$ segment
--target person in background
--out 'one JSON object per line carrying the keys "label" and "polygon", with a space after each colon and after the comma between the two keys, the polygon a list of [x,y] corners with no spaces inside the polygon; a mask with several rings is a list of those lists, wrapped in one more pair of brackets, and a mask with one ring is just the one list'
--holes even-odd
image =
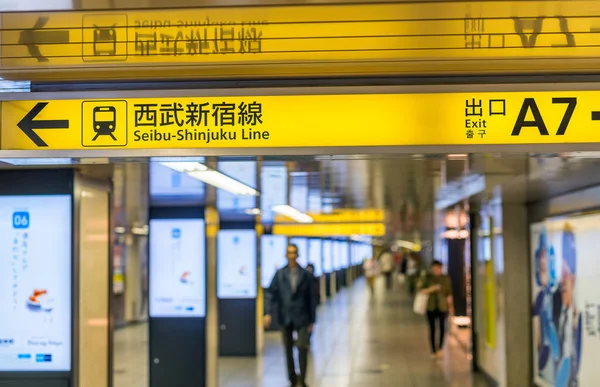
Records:
{"label": "person in background", "polygon": [[[287,248],[286,254],[288,265],[277,271],[269,287],[265,292],[265,308],[264,325],[267,329],[271,325],[273,312],[278,314],[278,320],[282,326],[282,333],[287,363],[288,376],[292,387],[299,385],[306,387],[306,380],[308,361],[309,335],[313,328],[316,318],[316,295],[314,291],[314,276],[300,266],[297,261],[298,255],[298,249],[296,245],[290,244]],[[296,375],[296,370],[293,352],[294,340],[294,332],[297,333],[296,345],[299,352],[300,375]],[[274,310],[276,304],[278,310]]]}
{"label": "person in background", "polygon": [[562,272],[558,286],[553,296],[553,320],[558,343],[558,352],[554,358],[556,363],[554,381],[557,386],[579,386],[578,376],[581,362],[581,338],[584,325],[581,311],[577,308],[577,297],[576,290],[577,268],[575,234],[570,225],[566,224],[563,231],[562,240],[562,262],[560,266]]}
{"label": "person in background", "polygon": [[314,264],[310,263],[306,266],[306,270],[313,275],[314,285],[314,290],[316,295],[317,301],[317,305],[321,304],[320,303],[320,292],[321,294],[320,287],[320,278],[315,276],[315,269]]}
{"label": "person in background", "polygon": [[[444,342],[445,332],[445,324],[448,314],[453,314],[453,307],[452,290],[450,278],[442,273],[442,263],[439,261],[433,261],[431,268],[431,272],[426,274],[422,279],[418,285],[420,292],[428,295],[427,313],[427,317],[430,333],[430,344],[432,357],[437,357],[442,356],[442,350]],[[436,343],[436,322],[438,322],[440,331],[439,341]],[[435,345],[439,342],[439,346]]]}
{"label": "person in background", "polygon": [[402,254],[401,250],[399,250],[394,253],[394,264],[397,271],[400,272],[400,270],[402,259]]}
{"label": "person in background", "polygon": [[385,276],[386,286],[387,290],[391,289],[393,284],[392,280],[392,276],[394,267],[394,259],[390,251],[385,251],[380,257],[380,264],[381,270]]}
{"label": "person in background", "polygon": [[379,268],[377,262],[372,256],[364,261],[363,266],[364,274],[372,295],[374,292],[374,286],[375,280],[379,273]]}
{"label": "person in background", "polygon": [[[310,263],[306,266],[306,270],[313,275],[314,287],[315,296],[317,300],[316,302],[318,306],[320,303],[320,281],[318,277],[314,276],[315,269],[314,264]],[[310,343],[312,336],[313,331],[309,331],[309,343]]]}
{"label": "person in background", "polygon": [[420,273],[421,267],[420,259],[416,255],[415,253],[410,253],[406,259],[407,260],[406,265],[406,272],[405,272],[408,282],[408,289],[411,296],[415,295],[417,288],[417,284]]}

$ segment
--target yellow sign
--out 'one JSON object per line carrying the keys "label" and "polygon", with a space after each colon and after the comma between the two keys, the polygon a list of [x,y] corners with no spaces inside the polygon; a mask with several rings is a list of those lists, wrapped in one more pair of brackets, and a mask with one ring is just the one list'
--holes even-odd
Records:
{"label": "yellow sign", "polygon": [[[112,67],[178,65],[185,71],[190,65],[203,67],[202,76],[220,73],[223,65],[231,65],[224,75],[238,75],[253,72],[257,68],[279,68],[280,72],[302,71],[300,67],[320,65],[320,71],[330,72],[323,65],[334,68],[343,63],[354,63],[350,68],[340,68],[339,72],[354,73],[366,62],[388,66],[388,71],[400,73],[408,71],[407,64],[418,71],[427,62],[441,71],[450,66],[459,71],[472,70],[464,65],[485,61],[488,69],[490,65],[506,69],[512,65],[506,60],[524,59],[520,65],[540,70],[540,60],[548,59],[547,66],[555,66],[559,58],[596,59],[600,36],[600,5],[595,0],[545,1],[436,2],[410,2],[391,4],[360,4],[314,5],[161,10],[29,13],[4,13],[1,18],[2,70],[29,69],[51,70],[59,68],[66,69],[64,77],[76,77],[75,68],[99,69]],[[282,70],[284,65],[291,65],[287,70]],[[271,75],[266,70],[261,75]],[[103,76],[113,76],[108,71]]]}
{"label": "yellow sign", "polygon": [[494,262],[491,260],[484,263],[485,276],[484,283],[484,295],[485,311],[484,315],[485,327],[485,341],[487,346],[494,349],[496,345],[496,315],[495,311],[497,306],[495,292],[496,294],[495,277],[495,273]]}
{"label": "yellow sign", "polygon": [[[379,209],[335,209],[334,212],[328,214],[322,213],[307,213],[312,218],[314,223],[371,223],[384,222],[385,218],[384,210]],[[282,215],[276,215],[275,220],[276,223],[280,223],[293,222],[293,220]]]}
{"label": "yellow sign", "polygon": [[377,237],[385,235],[385,225],[382,223],[331,223],[329,224],[274,224],[272,230],[272,234],[277,235],[285,235],[291,237],[327,237],[364,235]]}
{"label": "yellow sign", "polygon": [[164,98],[86,100],[2,101],[1,150],[33,150],[37,149],[68,150],[96,149],[255,148],[451,145],[594,143],[600,140],[600,91],[548,92],[351,95]]}

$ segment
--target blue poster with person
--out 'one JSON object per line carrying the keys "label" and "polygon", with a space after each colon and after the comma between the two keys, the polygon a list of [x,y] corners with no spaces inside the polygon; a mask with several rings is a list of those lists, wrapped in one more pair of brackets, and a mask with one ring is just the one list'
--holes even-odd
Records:
{"label": "blue poster with person", "polygon": [[577,291],[577,252],[575,232],[569,223],[563,222],[558,228],[556,224],[534,226],[532,236],[537,242],[533,252],[534,273],[532,314],[533,320],[535,363],[535,379],[538,385],[558,387],[574,387],[580,385],[578,379],[581,361],[582,345],[582,313],[578,306]]}

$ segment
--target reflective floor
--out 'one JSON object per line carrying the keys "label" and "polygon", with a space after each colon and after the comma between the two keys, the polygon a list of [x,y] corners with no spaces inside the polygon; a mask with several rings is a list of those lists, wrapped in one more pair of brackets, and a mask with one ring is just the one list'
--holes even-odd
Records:
{"label": "reflective floor", "polygon": [[[349,288],[344,290],[320,308],[318,324],[312,339],[310,369],[308,382],[310,386],[360,387],[388,386],[417,387],[436,387],[440,386],[473,387],[488,386],[482,377],[470,374],[470,366],[464,347],[452,337],[448,339],[443,359],[431,359],[428,352],[426,324],[423,317],[414,314],[405,290],[400,288],[387,293],[383,288],[383,283],[379,281],[375,297],[370,296],[363,280],[358,280]],[[256,358],[221,358],[219,367],[220,377],[220,387],[251,387],[255,386],[284,387],[287,383],[283,351],[279,336],[276,332],[266,334],[264,354]],[[145,324],[120,330],[116,333],[115,374],[115,387],[147,387],[147,330]]]}

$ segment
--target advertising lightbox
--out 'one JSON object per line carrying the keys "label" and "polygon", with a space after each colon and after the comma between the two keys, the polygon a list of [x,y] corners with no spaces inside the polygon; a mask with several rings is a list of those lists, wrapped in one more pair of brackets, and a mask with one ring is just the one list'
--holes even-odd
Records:
{"label": "advertising lightbox", "polygon": [[315,276],[319,277],[323,274],[322,253],[322,239],[309,239],[309,262],[313,264],[315,268]]}
{"label": "advertising lightbox", "polygon": [[[256,188],[256,162],[252,161],[227,161],[223,162],[218,162],[218,171],[236,180],[253,188]],[[217,189],[217,207],[219,211],[245,212],[245,210],[256,208],[256,197],[251,195],[236,195],[222,189]]]}
{"label": "advertising lightbox", "polygon": [[70,195],[31,195],[27,196],[0,196],[0,311],[0,371],[71,371],[72,331],[71,327],[72,313],[72,201]]}
{"label": "advertising lightbox", "polygon": [[275,215],[272,209],[274,206],[287,204],[287,168],[284,166],[263,166],[261,172],[261,193],[260,197],[261,203],[261,221],[264,223],[271,223],[274,221]]}
{"label": "advertising lightbox", "polygon": [[346,268],[350,267],[350,261],[349,246],[348,242],[342,242],[339,242],[340,256],[340,265],[342,269],[346,269]]}
{"label": "advertising lightbox", "polygon": [[257,294],[256,239],[256,234],[254,230],[220,230],[217,237],[217,297],[223,299],[227,298],[231,299],[255,298]]}
{"label": "advertising lightbox", "polygon": [[149,247],[149,313],[151,318],[193,317],[204,317],[206,313],[205,222],[201,219],[151,219],[150,224]]}
{"label": "advertising lightbox", "polygon": [[302,268],[306,268],[308,261],[308,254],[309,256],[308,247],[308,239],[301,237],[297,237],[295,238],[290,238],[290,243],[296,245],[298,248],[298,257],[297,262]]}
{"label": "advertising lightbox", "polygon": [[350,262],[352,266],[356,266],[358,263],[359,257],[359,253],[360,244],[358,243],[350,243]]}
{"label": "advertising lightbox", "polygon": [[333,270],[336,271],[340,270],[342,267],[341,256],[342,252],[341,245],[339,241],[334,241],[333,244],[332,250]]}
{"label": "advertising lightbox", "polygon": [[290,205],[296,209],[302,212],[306,212],[308,209],[308,191],[309,193],[308,187],[304,181],[304,184],[300,184],[300,183],[292,185],[290,189]]}
{"label": "advertising lightbox", "polygon": [[150,162],[149,167],[150,193],[150,198],[153,203],[162,204],[171,204],[176,203],[181,204],[182,199],[187,203],[200,203],[204,200],[205,190],[205,184],[201,181],[192,177],[185,173],[176,171],[157,162]]}
{"label": "advertising lightbox", "polygon": [[331,273],[333,270],[333,242],[330,240],[325,240],[321,243],[323,243],[323,248],[322,250],[323,254],[322,259],[323,257],[323,272],[326,273]]}
{"label": "advertising lightbox", "polygon": [[600,319],[600,293],[597,288],[600,278],[600,260],[598,260],[598,242],[600,238],[600,214],[582,216],[550,219],[531,226],[530,235],[531,257],[532,311],[534,380],[536,385],[545,387],[566,386],[593,387],[598,385],[598,359],[600,355],[600,332],[598,326]]}
{"label": "advertising lightbox", "polygon": [[275,235],[265,235],[261,237],[261,284],[263,288],[268,288],[277,270],[287,265],[286,253],[287,243],[287,239],[285,236]]}
{"label": "advertising lightbox", "polygon": [[368,244],[363,244],[361,250],[361,264],[364,260],[372,258],[373,254],[373,249],[372,245]]}

